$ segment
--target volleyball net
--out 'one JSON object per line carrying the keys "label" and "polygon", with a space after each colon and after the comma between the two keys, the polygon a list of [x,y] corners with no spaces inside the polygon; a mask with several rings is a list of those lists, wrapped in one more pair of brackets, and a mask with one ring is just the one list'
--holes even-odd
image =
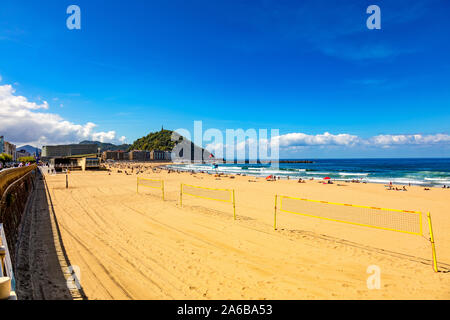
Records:
{"label": "volleyball net", "polygon": [[187,195],[192,196],[198,198],[211,200],[231,203],[233,207],[233,214],[234,220],[236,220],[235,199],[235,193],[234,189],[227,189],[211,188],[191,185],[185,184],[181,184],[180,189],[180,207],[183,203],[183,195]]}
{"label": "volleyball net", "polygon": [[164,180],[157,179],[153,179],[143,178],[137,177],[137,181],[136,190],[138,194],[139,192],[139,188],[140,186],[143,187],[155,189],[159,189],[161,190],[162,198],[163,202],[165,200],[164,191]]}
{"label": "volleyball net", "polygon": [[[278,195],[276,195],[275,200],[274,223],[274,229],[277,230],[277,212],[282,212],[289,213],[326,220],[354,225],[397,232],[421,236],[425,235],[423,225],[424,216],[422,212],[418,211],[391,209],[369,206],[364,206],[315,200]],[[430,240],[432,247],[433,268],[437,273],[437,265],[433,233],[432,229],[430,213],[426,213],[426,217],[428,221]]]}

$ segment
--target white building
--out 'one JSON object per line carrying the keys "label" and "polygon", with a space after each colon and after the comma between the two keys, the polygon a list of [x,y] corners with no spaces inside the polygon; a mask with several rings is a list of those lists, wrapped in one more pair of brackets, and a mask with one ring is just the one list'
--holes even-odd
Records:
{"label": "white building", "polygon": [[12,156],[12,160],[15,161],[16,161],[16,145],[13,144],[6,141],[4,141],[3,148],[3,152],[8,154]]}

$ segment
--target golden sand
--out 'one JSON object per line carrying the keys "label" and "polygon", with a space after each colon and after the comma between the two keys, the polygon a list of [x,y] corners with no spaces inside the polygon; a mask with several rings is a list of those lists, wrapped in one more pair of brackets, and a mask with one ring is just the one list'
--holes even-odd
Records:
{"label": "golden sand", "polygon": [[[165,202],[161,201],[160,190],[141,188],[140,193],[136,193],[136,174],[128,175],[112,172],[70,172],[69,177],[69,189],[65,189],[65,175],[45,176],[60,229],[64,246],[71,264],[80,267],[82,288],[89,299],[450,299],[450,190],[433,188],[425,192],[422,187],[409,187],[407,192],[385,190],[384,185],[348,183],[325,185],[312,180],[301,184],[291,180],[268,182],[261,178],[239,176],[218,178],[208,174],[170,173],[165,172],[140,174],[142,178],[165,179]],[[440,272],[436,274],[432,269],[430,244],[427,232],[424,237],[333,222],[280,212],[277,217],[278,230],[273,230],[274,194],[330,201],[406,210],[431,211]],[[232,206],[228,204],[184,196],[183,209],[179,207],[180,182],[212,188],[235,188],[237,221],[233,220]],[[367,267],[375,264],[381,268],[381,289],[367,289]]]}

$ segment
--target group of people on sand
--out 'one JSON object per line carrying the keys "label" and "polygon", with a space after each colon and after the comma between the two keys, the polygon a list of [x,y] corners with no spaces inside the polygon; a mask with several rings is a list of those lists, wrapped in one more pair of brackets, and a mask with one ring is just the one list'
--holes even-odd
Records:
{"label": "group of people on sand", "polygon": [[[401,188],[392,186],[394,185],[390,181],[389,185],[385,186],[387,187],[387,190],[404,191],[408,191],[406,187],[407,186],[402,186]],[[448,188],[450,189],[450,186],[443,185],[443,187],[441,187],[445,189]],[[424,190],[427,191],[432,190],[428,187],[424,187]],[[411,183],[407,184],[410,186],[411,186]]]}
{"label": "group of people on sand", "polygon": [[[406,188],[406,186],[401,187],[403,188],[394,187],[392,181],[391,181],[388,186],[385,186],[389,188],[387,190],[403,191],[409,191]],[[410,187],[410,184],[409,185]]]}
{"label": "group of people on sand", "polygon": [[[265,178],[267,179],[265,180],[270,181],[274,181],[281,180],[281,177],[279,176],[271,175]],[[299,183],[306,183],[306,179],[304,179],[300,177],[297,181]],[[290,180],[290,178],[291,177],[287,176],[287,180]],[[314,180],[314,178],[310,178],[309,180]]]}
{"label": "group of people on sand", "polygon": [[403,188],[394,187],[391,185],[390,184],[387,190],[403,191],[408,191],[406,188],[406,186],[401,187]]}
{"label": "group of people on sand", "polygon": [[124,173],[127,175],[135,173],[137,174],[144,173],[153,173],[158,171],[159,169],[149,164],[137,163],[112,162],[109,162],[105,164],[105,168],[110,172],[112,172],[115,168],[117,173]]}
{"label": "group of people on sand", "polygon": [[169,174],[174,173],[178,173],[179,175],[180,171],[178,170],[167,168],[168,169],[164,168],[163,168],[163,170],[167,170],[168,175]]}
{"label": "group of people on sand", "polygon": [[278,176],[278,177],[274,175],[270,175],[265,178],[267,182],[268,181],[274,181],[282,179]]}

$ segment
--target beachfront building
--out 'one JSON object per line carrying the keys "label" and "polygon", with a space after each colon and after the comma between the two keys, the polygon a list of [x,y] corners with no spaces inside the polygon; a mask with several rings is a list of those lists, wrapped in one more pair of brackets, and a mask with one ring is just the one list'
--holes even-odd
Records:
{"label": "beachfront building", "polygon": [[150,151],[150,160],[164,160],[165,154],[165,152],[163,151],[157,150],[154,150]]}
{"label": "beachfront building", "polygon": [[171,152],[169,151],[151,150],[153,151],[139,150],[133,150],[129,152],[119,151],[104,151],[102,154],[102,161],[111,160],[120,161],[120,160],[143,161],[171,161]]}
{"label": "beachfront building", "polygon": [[98,146],[95,144],[69,144],[67,145],[43,146],[42,151],[42,158],[68,157],[70,156],[83,155],[98,154]]}
{"label": "beachfront building", "polygon": [[134,150],[129,152],[129,160],[134,161],[146,161],[150,160],[150,152],[148,151],[138,150]]}
{"label": "beachfront building", "polygon": [[164,160],[166,160],[170,161],[172,158],[172,153],[169,151],[165,151],[164,154]]}
{"label": "beachfront building", "polygon": [[43,146],[41,156],[42,161],[51,163],[49,164],[54,167],[56,171],[66,170],[64,169],[73,170],[83,170],[99,168],[100,164],[100,160],[97,156],[99,152],[99,147],[95,144],[69,144],[67,145]]}
{"label": "beachfront building", "polygon": [[78,159],[78,165],[82,168],[80,169],[84,171],[89,170],[95,170],[100,168],[100,159],[96,157],[84,157],[80,159]]}
{"label": "beachfront building", "polygon": [[0,136],[0,154],[3,153],[4,153],[4,136]]}
{"label": "beachfront building", "polygon": [[3,152],[1,153],[5,153],[8,154],[12,156],[12,160],[15,161],[16,161],[17,157],[16,156],[16,145],[13,144],[6,141],[4,141],[3,144]]}
{"label": "beachfront building", "polygon": [[58,157],[49,159],[49,163],[51,167],[54,167],[56,171],[71,170],[83,170],[81,171],[90,170],[95,170],[100,168],[100,158],[93,156],[85,156],[80,156]]}
{"label": "beachfront building", "polygon": [[111,151],[107,150],[109,151],[104,151],[102,154],[102,159],[103,161],[110,160],[118,160],[116,161],[123,160],[127,160],[129,159],[128,154],[127,152],[118,150],[119,151]]}

